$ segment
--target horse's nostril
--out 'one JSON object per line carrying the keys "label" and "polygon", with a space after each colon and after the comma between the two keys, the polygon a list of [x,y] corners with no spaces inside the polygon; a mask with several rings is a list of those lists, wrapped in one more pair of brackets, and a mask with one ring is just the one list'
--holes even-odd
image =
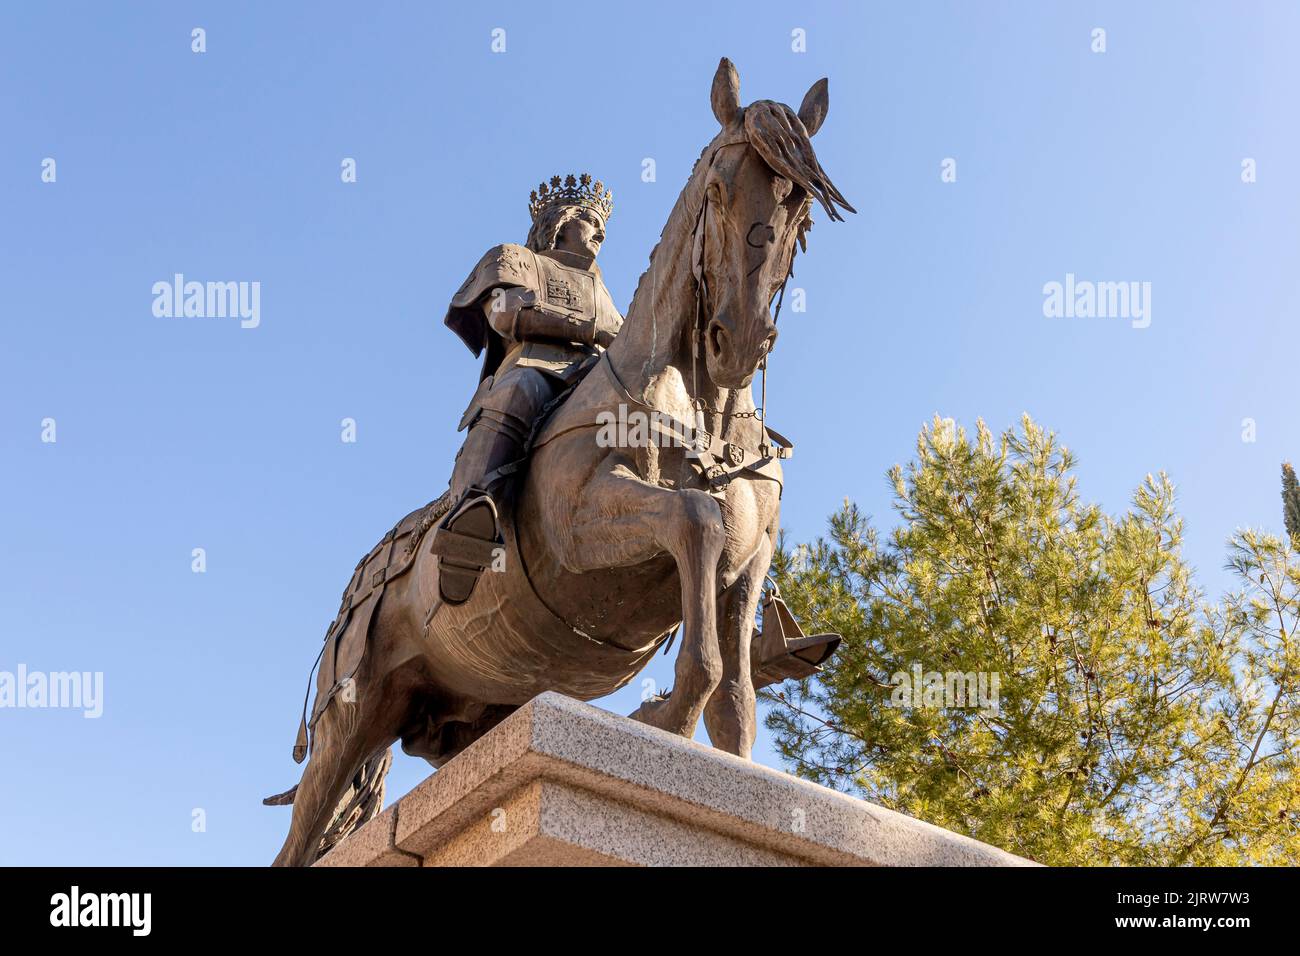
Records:
{"label": "horse's nostril", "polygon": [[715,324],[710,332],[710,343],[716,356],[722,353],[725,333],[721,325]]}

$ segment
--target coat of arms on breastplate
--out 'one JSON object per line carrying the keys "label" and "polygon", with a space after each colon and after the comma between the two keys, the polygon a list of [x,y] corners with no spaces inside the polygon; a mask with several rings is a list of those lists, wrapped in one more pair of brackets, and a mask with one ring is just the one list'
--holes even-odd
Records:
{"label": "coat of arms on breastplate", "polygon": [[581,293],[576,289],[563,277],[552,276],[547,278],[546,293],[548,302],[559,304],[571,308],[577,309],[581,308]]}

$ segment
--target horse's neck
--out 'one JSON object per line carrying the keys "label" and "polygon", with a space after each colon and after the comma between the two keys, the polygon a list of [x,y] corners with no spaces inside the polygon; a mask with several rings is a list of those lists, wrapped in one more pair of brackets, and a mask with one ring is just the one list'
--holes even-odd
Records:
{"label": "horse's neck", "polygon": [[[650,264],[640,280],[619,335],[609,349],[609,360],[632,397],[664,410],[702,398],[708,408],[727,412],[752,411],[754,407],[751,389],[720,389],[710,381],[704,356],[693,357],[696,340],[696,286],[693,274],[693,226],[702,200],[707,161],[702,157],[678,200],[650,258]],[[710,413],[706,425],[711,432],[725,435],[734,419]]]}

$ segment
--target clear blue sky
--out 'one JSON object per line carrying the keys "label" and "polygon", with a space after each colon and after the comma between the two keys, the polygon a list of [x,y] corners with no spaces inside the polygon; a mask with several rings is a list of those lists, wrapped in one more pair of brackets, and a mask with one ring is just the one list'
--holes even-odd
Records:
{"label": "clear blue sky", "polygon": [[[0,326],[0,669],[104,671],[105,715],[94,721],[68,711],[0,710],[0,863],[267,863],[277,851],[289,814],[258,802],[298,779],[289,753],[308,670],[356,560],[402,515],[444,489],[476,363],[440,322],[447,300],[485,247],[525,237],[527,192],[542,176],[588,169],[611,184],[617,201],[602,262],[614,299],[624,308],[690,166],[715,129],[707,92],[719,56],[734,59],[743,96],[798,103],[814,79],[830,76],[831,112],[816,142],[822,163],[860,213],[837,225],[820,216],[794,283],[807,290],[807,313],[785,314],[770,385],[771,422],[799,444],[788,470],[783,521],[796,540],[813,537],[846,495],[889,524],[887,467],[910,457],[918,428],[934,413],[1004,429],[1027,410],[1078,452],[1081,493],[1117,512],[1145,473],[1165,468],[1180,488],[1189,557],[1211,591],[1224,587],[1223,541],[1239,525],[1279,528],[1278,463],[1300,452],[1295,395],[1300,128],[1296,121],[1300,16],[1291,4],[1114,3],[776,4],[749,1],[724,10],[700,3],[526,5],[266,3],[5,4],[0,19],[0,267],[6,316]],[[178,271],[193,279],[260,281],[262,323],[154,317],[150,287]],[[1086,279],[1152,283],[1152,324],[1043,317],[1042,286],[1070,274]],[[430,768],[399,753],[389,796],[406,792]],[[191,53],[190,30],[206,27],[208,53]],[[357,419],[358,442],[340,442],[341,418]],[[357,159],[358,183],[340,182],[342,158]],[[192,548],[207,549],[208,573],[191,573]],[[636,704],[631,689],[604,703],[624,713]],[[507,53],[490,52],[492,28],[506,28]],[[1258,183],[1240,182],[1244,157],[1257,160]],[[1092,28],[1106,28],[1107,52],[1090,52]],[[57,444],[40,442],[44,418],[57,419]],[[658,182],[640,182],[643,158],[657,160]],[[939,181],[944,158],[957,159],[957,183]],[[57,160],[57,183],[40,182],[43,158]],[[206,810],[207,832],[191,833],[191,809]],[[668,682],[671,662],[659,657],[647,674]],[[807,53],[791,52],[792,29],[806,29]],[[1244,417],[1257,421],[1258,441],[1240,440]],[[756,757],[775,762],[764,731]]]}

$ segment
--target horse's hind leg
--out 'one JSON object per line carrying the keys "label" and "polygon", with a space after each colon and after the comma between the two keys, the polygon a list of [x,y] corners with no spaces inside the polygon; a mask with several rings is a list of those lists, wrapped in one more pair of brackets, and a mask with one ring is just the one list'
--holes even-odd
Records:
{"label": "horse's hind leg", "polygon": [[315,861],[320,842],[340,801],[361,765],[373,754],[391,745],[398,736],[382,712],[382,695],[368,687],[356,687],[357,694],[341,694],[331,701],[317,723],[310,758],[294,798],[290,832],[273,866],[307,866]]}

